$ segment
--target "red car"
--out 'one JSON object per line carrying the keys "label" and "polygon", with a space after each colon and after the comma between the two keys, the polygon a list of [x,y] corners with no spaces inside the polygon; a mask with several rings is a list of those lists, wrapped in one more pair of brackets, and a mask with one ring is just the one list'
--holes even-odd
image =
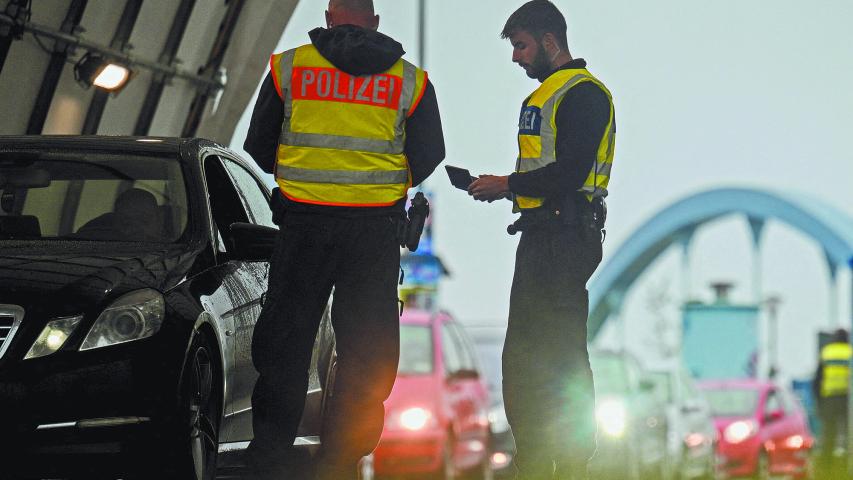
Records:
{"label": "red car", "polygon": [[485,379],[481,375],[475,353],[462,328],[446,313],[434,313],[417,310],[405,310],[401,320],[401,345],[398,375],[390,397],[385,402],[386,413],[384,431],[372,458],[375,478],[399,477],[409,475],[432,474],[444,479],[450,479],[462,476],[481,479],[490,477],[490,464],[488,456],[489,423],[488,418],[489,401]]}
{"label": "red car", "polygon": [[798,400],[787,390],[771,382],[751,380],[704,381],[697,386],[704,391],[711,408],[718,434],[718,471],[723,478],[737,478],[741,477],[768,478],[772,476],[783,476],[787,478],[809,478],[810,466],[809,454],[814,440],[808,426],[806,415]]}

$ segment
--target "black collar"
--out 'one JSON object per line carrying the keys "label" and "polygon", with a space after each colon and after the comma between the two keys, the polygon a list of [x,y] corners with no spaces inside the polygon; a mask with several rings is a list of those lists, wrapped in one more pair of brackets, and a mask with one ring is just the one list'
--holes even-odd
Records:
{"label": "black collar", "polygon": [[576,58],[562,65],[551,71],[546,75],[540,79],[540,82],[543,82],[552,75],[558,71],[568,69],[581,69],[587,67],[587,62],[582,58]]}

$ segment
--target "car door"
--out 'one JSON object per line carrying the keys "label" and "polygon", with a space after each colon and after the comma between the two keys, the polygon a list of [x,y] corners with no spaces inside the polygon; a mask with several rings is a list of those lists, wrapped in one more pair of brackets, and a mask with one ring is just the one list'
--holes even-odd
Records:
{"label": "car door", "polygon": [[796,427],[794,418],[787,413],[786,411],[781,392],[776,388],[768,390],[763,406],[762,419],[764,434],[762,435],[765,445],[769,440],[774,444],[778,443],[780,444],[790,435],[795,432]]}
{"label": "car door", "polygon": [[230,260],[228,254],[228,248],[224,239],[228,237],[228,228],[232,223],[253,223],[254,216],[247,207],[250,203],[246,198],[245,192],[238,189],[231,170],[235,168],[234,162],[214,154],[206,157],[203,161],[204,172],[210,204],[215,239],[216,265],[212,273],[218,277],[221,287],[211,294],[206,308],[218,317],[221,330],[219,336],[222,342],[225,360],[224,371],[225,382],[224,417],[220,430],[220,441],[227,442],[251,440],[251,394],[257,375],[251,363],[251,335],[260,312],[262,296],[266,288],[267,262],[247,262]]}
{"label": "car door", "polygon": [[[240,434],[245,437],[248,433],[246,429],[251,422],[251,396],[258,375],[251,360],[251,339],[266,295],[269,266],[268,262],[242,262],[240,273],[247,281],[248,302],[242,304],[242,314],[237,316],[234,335],[235,341],[240,347],[234,350],[235,355],[234,406],[235,426],[241,427]],[[279,228],[273,221],[270,207],[268,188],[249,170],[233,159],[221,156],[223,163],[235,186],[242,204],[248,215],[248,223],[275,228]],[[323,338],[331,337],[327,310],[315,341],[309,376],[309,383],[303,417],[297,433],[301,436],[316,436],[319,432],[323,397],[322,382],[319,369]]]}

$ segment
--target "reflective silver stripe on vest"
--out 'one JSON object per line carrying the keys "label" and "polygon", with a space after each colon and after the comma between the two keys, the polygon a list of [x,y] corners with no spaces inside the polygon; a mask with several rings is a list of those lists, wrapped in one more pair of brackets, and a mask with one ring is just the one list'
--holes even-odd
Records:
{"label": "reflective silver stripe on vest", "polygon": [[277,173],[278,177],[286,180],[311,183],[349,184],[350,185],[389,185],[404,184],[408,182],[408,170],[384,171],[326,170],[309,169],[279,166]]}
{"label": "reflective silver stripe on vest", "polygon": [[395,128],[395,132],[398,137],[404,136],[404,125],[409,111],[414,100],[416,84],[417,71],[417,67],[403,59],[403,83],[398,108],[398,113]]}
{"label": "reflective silver stripe on vest", "polygon": [[289,129],[289,120],[292,115],[292,97],[291,92],[293,64],[296,50],[294,48],[283,53],[280,62],[279,80],[281,89],[284,96],[283,100],[284,106],[284,115],[285,119],[284,123]]}
{"label": "reflective silver stripe on vest", "polygon": [[577,74],[570,79],[547,100],[541,109],[541,125],[540,132],[541,150],[540,157],[554,161],[556,157],[556,132],[551,125],[551,120],[554,116],[557,102],[560,99],[573,87],[584,80],[590,80],[593,78],[584,74]]}
{"label": "reflective silver stripe on vest", "polygon": [[542,168],[556,161],[555,157],[548,159],[541,157],[537,157],[533,158],[519,158],[516,171],[521,172],[526,172]]}
{"label": "reflective silver stripe on vest", "polygon": [[288,130],[283,130],[278,143],[291,146],[303,147],[326,148],[332,149],[398,155],[404,153],[404,140],[401,136],[392,141],[379,140],[355,137],[293,132]]}

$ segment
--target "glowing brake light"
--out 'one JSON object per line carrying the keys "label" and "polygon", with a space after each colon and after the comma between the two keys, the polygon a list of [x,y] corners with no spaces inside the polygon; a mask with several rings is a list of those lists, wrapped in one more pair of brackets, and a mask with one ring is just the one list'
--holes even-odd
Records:
{"label": "glowing brake light", "polygon": [[427,410],[419,407],[413,407],[415,408],[410,408],[404,411],[400,414],[400,425],[407,430],[420,430],[427,426],[432,417],[431,413]]}

